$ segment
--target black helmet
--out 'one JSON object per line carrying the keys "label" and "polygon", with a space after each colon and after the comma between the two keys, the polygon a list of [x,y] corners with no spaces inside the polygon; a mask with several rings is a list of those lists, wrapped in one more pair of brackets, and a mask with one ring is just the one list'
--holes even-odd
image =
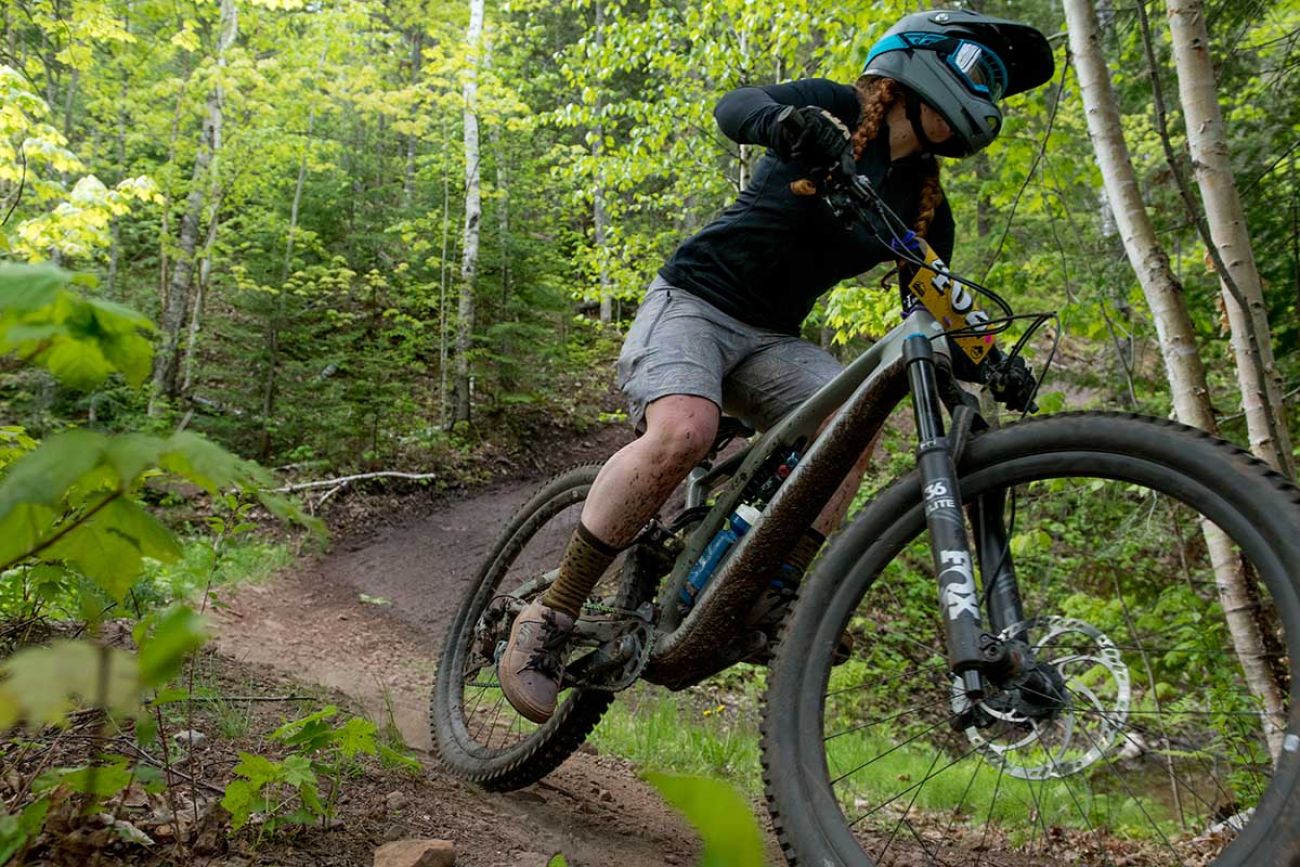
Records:
{"label": "black helmet", "polygon": [[[901,19],[871,48],[862,74],[891,78],[905,86],[909,94],[908,114],[921,139],[933,152],[948,156],[968,156],[988,145],[999,133],[1003,117],[997,103],[1001,98],[1036,87],[1052,78],[1055,60],[1045,36],[1032,26],[962,10],[945,10],[911,14]],[[920,128],[918,97],[945,118],[953,132],[952,138],[940,144],[929,143]]]}

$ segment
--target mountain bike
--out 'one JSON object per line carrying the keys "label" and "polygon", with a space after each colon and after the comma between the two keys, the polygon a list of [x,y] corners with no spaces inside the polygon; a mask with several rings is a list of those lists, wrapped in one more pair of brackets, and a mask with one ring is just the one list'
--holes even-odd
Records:
{"label": "mountain bike", "polygon": [[[1013,315],[995,294],[952,273],[890,213],[848,160],[811,187],[842,220],[870,226],[915,267],[909,289],[923,303],[819,392],[761,436],[725,418],[711,454],[686,480],[684,501],[653,519],[608,570],[576,625],[557,714],[540,727],[514,713],[501,693],[495,667],[515,614],[548,587],[599,466],[579,466],[548,481],[509,521],[457,613],[442,650],[430,708],[435,750],[448,771],[491,790],[515,789],[544,777],[582,744],[619,692],[642,680],[680,691],[753,656],[774,639],[748,616],[776,579],[787,554],[900,404],[910,401],[916,441],[916,466],[879,491],[831,541],[797,589],[768,671],[761,732],[765,794],[777,837],[790,864],[1080,864],[1275,865],[1300,860],[1299,723],[1291,663],[1300,647],[1300,491],[1261,462],[1206,433],[1165,420],[1098,412],[1056,414],[992,429],[954,373],[954,362],[983,364],[994,396],[1008,406],[1032,410],[1037,384],[1017,358],[1025,337],[1006,355],[992,349]],[[696,594],[684,590],[743,503],[758,513]],[[969,295],[978,290],[1008,314],[997,320],[977,312]]]}

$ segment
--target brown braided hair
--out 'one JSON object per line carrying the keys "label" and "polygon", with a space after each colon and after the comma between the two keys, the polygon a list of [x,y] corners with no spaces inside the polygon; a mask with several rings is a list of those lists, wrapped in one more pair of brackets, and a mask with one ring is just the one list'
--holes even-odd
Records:
{"label": "brown braided hair", "polygon": [[[855,160],[859,158],[866,146],[878,136],[888,112],[897,101],[904,98],[903,87],[893,79],[874,76],[861,76],[855,85],[860,103],[860,119],[851,139]],[[940,182],[938,160],[927,160],[931,170],[923,179],[918,192],[918,214],[913,229],[917,235],[925,237],[939,205],[943,201],[944,195]]]}

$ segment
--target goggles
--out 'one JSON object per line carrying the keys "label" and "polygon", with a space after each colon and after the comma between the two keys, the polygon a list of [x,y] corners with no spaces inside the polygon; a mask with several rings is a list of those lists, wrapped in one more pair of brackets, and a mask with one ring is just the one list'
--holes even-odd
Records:
{"label": "goggles", "polygon": [[1007,87],[1008,75],[1005,65],[996,54],[977,42],[934,33],[914,32],[891,35],[881,40],[872,48],[867,61],[867,66],[878,56],[889,51],[918,49],[934,51],[962,84],[971,92],[993,102],[999,101]]}

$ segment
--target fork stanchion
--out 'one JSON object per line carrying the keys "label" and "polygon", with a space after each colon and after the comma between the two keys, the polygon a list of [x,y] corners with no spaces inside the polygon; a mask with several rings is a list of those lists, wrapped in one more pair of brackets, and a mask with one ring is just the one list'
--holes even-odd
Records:
{"label": "fork stanchion", "polygon": [[933,348],[928,337],[918,333],[904,339],[903,351],[912,398],[918,438],[917,454],[933,562],[939,586],[940,610],[944,618],[946,643],[951,670],[962,678],[967,695],[975,698],[983,694],[980,672],[985,662],[981,649],[981,635],[984,631],[980,615],[980,599],[974,581],[971,557],[950,443],[945,434]]}

